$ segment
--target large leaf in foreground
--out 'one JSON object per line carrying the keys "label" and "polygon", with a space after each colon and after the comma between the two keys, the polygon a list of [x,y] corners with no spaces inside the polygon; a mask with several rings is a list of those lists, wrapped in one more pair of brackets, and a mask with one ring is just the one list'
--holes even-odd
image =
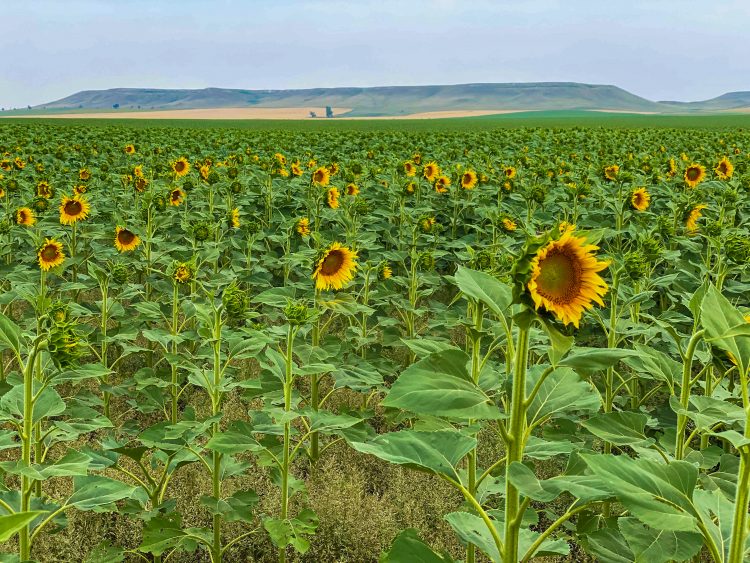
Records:
{"label": "large leaf in foreground", "polygon": [[419,431],[404,430],[402,431],[383,434],[366,443],[352,443],[353,447],[361,452],[370,454],[395,464],[406,466],[423,471],[447,476],[453,479],[459,479],[455,466],[476,446],[476,439],[454,431],[419,432]]}

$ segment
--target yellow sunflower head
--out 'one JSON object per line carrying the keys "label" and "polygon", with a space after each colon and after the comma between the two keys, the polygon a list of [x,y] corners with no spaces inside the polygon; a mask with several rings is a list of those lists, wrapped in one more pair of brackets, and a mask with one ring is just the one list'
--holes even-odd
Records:
{"label": "yellow sunflower head", "polygon": [[211,164],[207,163],[205,163],[199,167],[199,172],[201,177],[204,181],[208,181],[209,177],[211,174]]}
{"label": "yellow sunflower head", "polygon": [[517,229],[517,225],[515,221],[511,218],[506,216],[501,219],[501,226],[504,231],[509,233],[514,231]]}
{"label": "yellow sunflower head", "polygon": [[136,178],[144,178],[143,168],[143,164],[141,164],[134,167],[133,174]]}
{"label": "yellow sunflower head", "polygon": [[64,262],[65,256],[62,243],[59,242],[52,238],[46,238],[44,243],[40,247],[37,252],[39,266],[43,271],[47,271],[62,264]]}
{"label": "yellow sunflower head", "polygon": [[392,268],[387,260],[378,265],[378,278],[381,282],[391,278],[393,274]]}
{"label": "yellow sunflower head", "polygon": [[297,220],[295,227],[296,231],[300,236],[305,237],[309,236],[311,232],[309,219],[306,216]]}
{"label": "yellow sunflower head", "polygon": [[616,179],[619,172],[619,165],[612,165],[605,167],[604,172],[605,179],[609,181],[613,181]]}
{"label": "yellow sunflower head", "polygon": [[330,171],[325,167],[319,167],[312,173],[312,182],[317,185],[323,187],[328,185],[330,181]]}
{"label": "yellow sunflower head", "polygon": [[403,164],[403,170],[407,177],[414,177],[416,174],[417,169],[415,165],[412,161],[408,161]]}
{"label": "yellow sunflower head", "polygon": [[327,290],[331,289],[338,290],[342,289],[345,285],[353,279],[357,266],[357,253],[339,243],[335,242],[325,249],[317,261],[312,277],[315,281],[316,289],[323,290]]}
{"label": "yellow sunflower head", "polygon": [[355,196],[359,194],[361,192],[360,191],[357,185],[353,183],[351,183],[346,186],[346,191],[347,195],[351,196]]}
{"label": "yellow sunflower head", "polygon": [[81,168],[79,172],[79,179],[82,181],[88,181],[91,177],[91,171],[86,168]]}
{"label": "yellow sunflower head", "polygon": [[726,180],[731,179],[734,171],[734,166],[726,157],[722,158],[714,169],[718,177],[722,180]]}
{"label": "yellow sunflower head", "polygon": [[185,192],[180,188],[176,188],[173,190],[171,190],[169,197],[169,204],[172,206],[177,206],[181,205],[184,200],[185,196]]}
{"label": "yellow sunflower head", "polygon": [[638,188],[632,192],[630,201],[633,208],[639,211],[645,211],[649,206],[651,197],[645,187],[640,187],[642,188]]}
{"label": "yellow sunflower head", "polygon": [[478,180],[477,174],[472,170],[467,170],[462,174],[461,179],[461,187],[465,189],[470,190],[474,188],[477,184]]}
{"label": "yellow sunflower head", "polygon": [[123,227],[117,226],[115,236],[114,242],[116,249],[120,252],[127,252],[135,250],[141,242],[139,237],[131,231]]}
{"label": "yellow sunflower head", "polygon": [[599,276],[599,272],[608,267],[608,262],[598,260],[595,252],[599,248],[592,244],[588,244],[584,236],[578,237],[572,228],[567,228],[559,237],[538,248],[530,263],[530,274],[526,288],[536,310],[544,309],[566,325],[572,323],[578,329],[583,312],[593,307],[594,301],[603,307],[602,297],[607,293],[608,287],[605,281]]}
{"label": "yellow sunflower head", "polygon": [[176,177],[182,177],[188,174],[190,169],[190,164],[185,157],[180,157],[170,165]]}
{"label": "yellow sunflower head", "polygon": [[64,225],[70,225],[80,220],[83,220],[87,218],[90,212],[90,206],[87,200],[81,195],[76,194],[72,198],[65,196],[63,198],[60,207],[60,223]]}
{"label": "yellow sunflower head", "polygon": [[706,209],[708,205],[702,204],[696,205],[688,211],[687,216],[685,220],[686,229],[689,234],[695,234],[698,230],[698,221],[702,216],[702,210]]}
{"label": "yellow sunflower head", "polygon": [[512,179],[517,175],[517,171],[515,167],[509,166],[504,168],[503,172],[506,178],[510,180],[511,179]]}
{"label": "yellow sunflower head", "polygon": [[449,177],[445,175],[441,175],[435,179],[434,188],[437,193],[444,193],[448,192],[449,186],[451,185],[451,181]]}
{"label": "yellow sunflower head", "polygon": [[193,280],[195,276],[196,270],[195,264],[192,262],[173,262],[171,269],[171,276],[174,281],[179,284],[184,284]]}
{"label": "yellow sunflower head", "polygon": [[437,178],[440,173],[440,169],[436,162],[433,161],[425,165],[423,169],[423,177],[429,181],[429,182],[433,182]]}
{"label": "yellow sunflower head", "polygon": [[54,191],[49,182],[45,180],[41,180],[37,185],[37,196],[42,197],[46,199],[50,199],[54,195]]}
{"label": "yellow sunflower head", "polygon": [[327,190],[327,203],[329,208],[333,209],[337,209],[340,205],[339,200],[339,192],[336,187],[332,187]]}
{"label": "yellow sunflower head", "polygon": [[684,175],[684,180],[689,187],[693,188],[703,181],[705,177],[705,167],[699,164],[692,164],[686,168]]}
{"label": "yellow sunflower head", "polygon": [[238,208],[233,208],[229,214],[228,221],[230,228],[236,229],[240,227],[240,213]]}
{"label": "yellow sunflower head", "polygon": [[33,226],[36,221],[35,215],[31,209],[27,207],[23,207],[16,210],[15,219],[17,224],[23,226]]}
{"label": "yellow sunflower head", "polygon": [[303,170],[299,162],[296,162],[291,165],[291,171],[293,176],[301,176],[303,172]]}
{"label": "yellow sunflower head", "polygon": [[125,153],[130,155],[135,153],[136,151],[135,146],[132,144],[128,144],[124,147],[124,151]]}

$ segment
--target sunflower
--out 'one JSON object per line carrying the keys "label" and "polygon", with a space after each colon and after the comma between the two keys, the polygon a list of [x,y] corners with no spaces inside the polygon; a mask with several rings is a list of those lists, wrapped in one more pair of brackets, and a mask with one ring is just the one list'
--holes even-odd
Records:
{"label": "sunflower", "polygon": [[146,191],[145,190],[148,185],[148,180],[144,178],[136,178],[134,181],[134,186],[137,192],[142,193],[140,192]]}
{"label": "sunflower", "polygon": [[734,171],[734,167],[732,163],[725,157],[721,159],[714,169],[719,179],[723,180],[727,180],[731,179]]}
{"label": "sunflower", "polygon": [[705,167],[701,165],[697,164],[692,164],[686,168],[684,175],[684,179],[689,187],[693,188],[703,181],[705,177]]}
{"label": "sunflower", "polygon": [[79,172],[79,179],[82,181],[88,181],[91,177],[91,171],[86,168],[81,168]]}
{"label": "sunflower", "polygon": [[411,159],[415,164],[420,165],[422,161],[422,155],[419,153],[415,153],[412,155],[412,159]]}
{"label": "sunflower", "polygon": [[80,220],[85,220],[90,212],[90,206],[87,200],[82,195],[75,195],[71,198],[66,196],[63,197],[60,207],[60,223],[64,225],[70,225]]}
{"label": "sunflower", "polygon": [[516,230],[517,228],[517,224],[509,217],[505,217],[501,220],[501,224],[504,231],[508,232],[512,232]]}
{"label": "sunflower", "polygon": [[131,231],[123,227],[117,226],[114,242],[116,249],[120,252],[127,252],[135,250],[139,245],[141,241],[139,237]]}
{"label": "sunflower", "polygon": [[14,164],[17,169],[21,170],[25,168],[26,164],[20,157],[16,157],[14,160]]}
{"label": "sunflower", "polygon": [[4,197],[6,192],[2,186],[0,186],[0,198],[2,198]]}
{"label": "sunflower", "polygon": [[438,193],[444,193],[448,192],[449,187],[451,183],[450,177],[443,175],[436,178],[434,185],[435,191]]}
{"label": "sunflower", "polygon": [[336,187],[332,187],[328,189],[326,197],[328,206],[332,209],[337,209],[339,206],[339,192]]}
{"label": "sunflower", "polygon": [[310,169],[312,169],[316,167],[317,165],[317,161],[313,159],[310,159],[307,164],[307,168]]}
{"label": "sunflower", "polygon": [[181,205],[184,200],[186,193],[180,188],[176,188],[170,192],[169,199],[169,204],[172,206],[177,206]]}
{"label": "sunflower", "polygon": [[299,162],[293,162],[291,166],[291,171],[293,176],[301,176],[303,172],[303,170]]}
{"label": "sunflower", "polygon": [[85,184],[81,184],[76,186],[75,186],[73,190],[74,195],[78,195],[85,194],[88,190],[87,186]]}
{"label": "sunflower", "polygon": [[437,178],[440,173],[440,169],[436,162],[433,161],[425,165],[423,169],[423,174],[424,178],[430,182],[432,182]]}
{"label": "sunflower", "polygon": [[27,207],[18,208],[15,214],[16,224],[23,226],[33,226],[36,221],[35,215],[31,209]]}
{"label": "sunflower", "polygon": [[310,227],[310,222],[308,218],[304,217],[297,220],[295,227],[296,231],[300,236],[305,237],[309,236],[311,232]]}
{"label": "sunflower", "polygon": [[472,170],[467,170],[462,174],[461,179],[461,187],[468,190],[472,190],[477,184],[478,180],[477,174]]}
{"label": "sunflower", "polygon": [[49,182],[45,180],[41,180],[37,185],[37,196],[42,197],[46,199],[50,199],[54,195],[54,191]]}
{"label": "sunflower", "polygon": [[136,178],[144,178],[143,168],[143,164],[141,164],[134,167],[133,174]]}
{"label": "sunflower", "polygon": [[630,201],[633,208],[639,211],[645,211],[649,206],[651,197],[645,187],[640,187],[642,188],[638,188],[632,192]]}
{"label": "sunflower", "polygon": [[538,251],[531,262],[531,275],[527,288],[537,310],[542,307],[566,325],[573,323],[577,329],[583,312],[593,306],[592,301],[604,306],[601,297],[606,294],[608,287],[598,273],[608,267],[607,262],[597,260],[595,253],[597,246],[586,243],[585,237],[576,237],[573,228],[567,228],[560,238],[552,241]]}
{"label": "sunflower", "polygon": [[412,181],[407,184],[406,185],[404,189],[406,193],[411,194],[413,194],[416,190],[417,185],[416,182]]}
{"label": "sunflower", "polygon": [[124,151],[125,153],[130,155],[135,153],[136,151],[135,147],[133,144],[129,144],[124,147]]}
{"label": "sunflower", "polygon": [[182,177],[188,174],[190,169],[190,164],[185,157],[181,157],[174,161],[171,165],[172,170],[177,177]]}
{"label": "sunflower", "polygon": [[286,161],[286,157],[282,154],[280,153],[276,153],[274,154],[274,158],[278,163],[278,164],[282,166],[286,165],[287,159]]}
{"label": "sunflower", "polygon": [[65,256],[62,243],[59,242],[54,239],[46,238],[44,244],[38,249],[37,253],[39,266],[42,270],[47,271],[62,264],[64,262]]}
{"label": "sunflower", "polygon": [[619,173],[619,165],[611,165],[604,168],[604,173],[605,179],[609,181],[614,181]]}
{"label": "sunflower", "polygon": [[312,182],[315,184],[323,187],[328,185],[330,180],[330,171],[325,167],[319,167],[313,172],[312,177]]}
{"label": "sunflower", "polygon": [[211,174],[211,166],[209,163],[205,163],[199,167],[199,172],[201,177],[204,181],[208,181],[209,177]]}
{"label": "sunflower", "polygon": [[391,278],[393,274],[392,269],[390,265],[386,260],[379,265],[378,272],[378,278],[381,282]]}
{"label": "sunflower", "polygon": [[233,208],[229,214],[228,221],[230,227],[236,229],[240,227],[240,214],[238,208]]}
{"label": "sunflower", "polygon": [[703,204],[698,204],[689,211],[685,220],[686,228],[689,234],[693,234],[697,232],[698,228],[697,222],[702,216],[702,210],[707,208],[707,205]]}
{"label": "sunflower", "polygon": [[195,270],[193,264],[185,262],[181,262],[173,265],[174,270],[172,276],[174,280],[178,283],[183,284],[188,282],[192,280],[195,274]]}
{"label": "sunflower", "polygon": [[403,164],[403,170],[407,177],[414,177],[416,173],[417,169],[414,163],[410,161],[408,161]]}
{"label": "sunflower", "polygon": [[512,179],[516,176],[517,172],[516,168],[515,168],[511,166],[504,168],[504,174],[507,179]]}
{"label": "sunflower", "polygon": [[11,170],[12,169],[12,165],[11,161],[7,159],[3,159],[0,163],[0,169],[1,169],[7,172]]}
{"label": "sunflower", "polygon": [[340,169],[338,162],[333,162],[328,166],[329,172],[330,170],[331,175],[337,175]]}
{"label": "sunflower", "polygon": [[667,176],[671,178],[672,177],[674,177],[677,171],[676,163],[674,158],[670,158],[668,164]]}
{"label": "sunflower", "polygon": [[325,290],[331,289],[340,290],[347,283],[352,280],[356,271],[357,263],[356,261],[357,253],[336,242],[330,245],[322,254],[318,260],[312,276],[315,281],[316,289]]}
{"label": "sunflower", "polygon": [[361,192],[360,191],[357,185],[353,183],[351,183],[346,186],[346,191],[347,195],[351,196],[355,196],[359,194]]}

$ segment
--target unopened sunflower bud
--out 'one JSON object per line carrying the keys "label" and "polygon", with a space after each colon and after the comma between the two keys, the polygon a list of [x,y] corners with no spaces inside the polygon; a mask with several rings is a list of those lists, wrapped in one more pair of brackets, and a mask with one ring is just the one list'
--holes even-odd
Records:
{"label": "unopened sunflower bud", "polygon": [[284,310],[284,313],[288,323],[294,326],[301,326],[307,324],[308,321],[311,315],[309,310],[306,304],[300,301],[295,301],[289,300]]}

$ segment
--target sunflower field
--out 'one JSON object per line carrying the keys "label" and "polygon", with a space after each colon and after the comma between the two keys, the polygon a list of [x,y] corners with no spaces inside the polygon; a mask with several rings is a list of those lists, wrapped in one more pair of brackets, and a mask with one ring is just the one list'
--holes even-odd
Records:
{"label": "sunflower field", "polygon": [[0,131],[0,561],[173,562],[269,561],[418,563],[563,561],[739,563],[750,560],[750,271],[750,131],[739,129],[476,128],[462,131],[238,129],[63,125],[8,122]]}

